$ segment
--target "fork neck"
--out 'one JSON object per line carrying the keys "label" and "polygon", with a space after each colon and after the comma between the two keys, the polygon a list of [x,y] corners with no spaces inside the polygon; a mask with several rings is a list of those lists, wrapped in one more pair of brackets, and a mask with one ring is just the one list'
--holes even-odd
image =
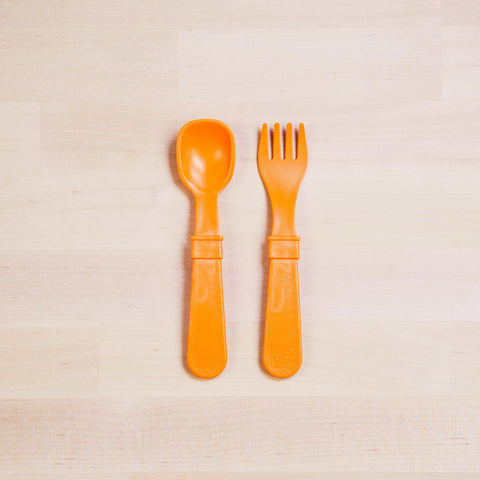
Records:
{"label": "fork neck", "polygon": [[197,193],[195,196],[195,235],[219,235],[218,214],[218,193]]}
{"label": "fork neck", "polygon": [[295,203],[277,203],[272,206],[272,235],[296,235],[295,226]]}

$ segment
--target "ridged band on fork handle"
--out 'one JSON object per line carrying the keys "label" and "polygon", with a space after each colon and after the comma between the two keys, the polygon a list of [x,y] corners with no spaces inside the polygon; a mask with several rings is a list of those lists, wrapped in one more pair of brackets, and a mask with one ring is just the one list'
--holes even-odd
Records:
{"label": "ridged band on fork handle", "polygon": [[263,357],[263,363],[267,371],[274,376],[284,378],[294,375],[299,369],[302,363],[302,353],[298,265],[300,236],[292,235],[273,235],[268,237],[269,277],[265,326]]}
{"label": "ridged band on fork handle", "polygon": [[192,276],[187,356],[187,362],[190,370],[198,376],[204,378],[212,378],[218,375],[224,370],[227,360],[222,275],[221,260],[223,256],[222,251],[222,243],[223,237],[219,235],[198,235],[191,237],[192,243]]}

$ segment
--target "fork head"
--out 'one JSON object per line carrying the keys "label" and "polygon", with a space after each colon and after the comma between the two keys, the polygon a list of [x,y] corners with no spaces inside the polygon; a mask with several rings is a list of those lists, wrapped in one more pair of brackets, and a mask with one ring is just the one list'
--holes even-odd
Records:
{"label": "fork head", "polygon": [[258,165],[261,177],[265,184],[269,194],[273,209],[278,204],[293,203],[294,208],[299,187],[306,170],[308,159],[307,147],[306,143],[305,132],[303,122],[299,126],[296,157],[294,157],[293,146],[293,131],[291,122],[287,124],[285,139],[284,158],[281,155],[281,140],[280,127],[277,122],[274,127],[272,154],[272,158],[269,157],[268,140],[268,125],[263,123],[258,152]]}

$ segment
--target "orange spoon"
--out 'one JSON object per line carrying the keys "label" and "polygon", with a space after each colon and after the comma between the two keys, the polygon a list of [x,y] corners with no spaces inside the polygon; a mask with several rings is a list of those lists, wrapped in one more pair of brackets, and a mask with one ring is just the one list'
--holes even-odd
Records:
{"label": "orange spoon", "polygon": [[235,147],[233,134],[227,125],[217,120],[201,119],[192,121],[184,125],[178,134],[176,151],[178,171],[183,183],[194,194],[196,202],[195,219],[195,231],[192,239],[192,257],[193,261],[187,358],[188,366],[193,373],[202,378],[212,378],[218,375],[224,370],[227,360],[221,263],[223,237],[219,235],[217,202],[219,194],[229,182],[233,174],[235,159]]}

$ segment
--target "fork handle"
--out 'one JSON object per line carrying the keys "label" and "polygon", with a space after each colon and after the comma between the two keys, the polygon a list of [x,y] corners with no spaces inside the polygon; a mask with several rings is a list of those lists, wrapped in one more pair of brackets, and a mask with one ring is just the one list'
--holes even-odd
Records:
{"label": "fork handle", "polygon": [[187,355],[187,362],[190,369],[195,375],[204,378],[212,378],[220,374],[226,366],[227,358],[224,312],[222,273],[221,263],[222,255],[222,237],[217,235],[192,236],[192,257],[193,261]]}
{"label": "fork handle", "polygon": [[302,363],[301,319],[300,310],[298,261],[299,257],[299,245],[300,237],[293,235],[273,235],[268,238],[269,276],[264,338],[263,361],[265,369],[273,376],[283,378],[290,377],[298,371]]}

